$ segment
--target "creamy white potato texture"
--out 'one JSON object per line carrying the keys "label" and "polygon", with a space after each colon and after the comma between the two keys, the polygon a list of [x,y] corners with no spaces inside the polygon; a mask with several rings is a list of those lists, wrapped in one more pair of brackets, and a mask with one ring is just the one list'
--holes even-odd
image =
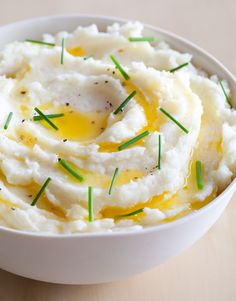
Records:
{"label": "creamy white potato texture", "polygon": [[[215,198],[232,180],[235,174],[236,162],[236,113],[227,101],[226,95],[230,98],[230,92],[226,82],[214,76],[210,78],[191,64],[191,55],[180,53],[172,49],[163,41],[130,41],[130,37],[137,38],[143,37],[143,25],[135,22],[122,25],[114,24],[108,27],[106,32],[99,32],[97,26],[79,27],[72,33],[61,32],[53,36],[46,33],[42,40],[50,45],[25,41],[9,43],[0,51],[0,172],[0,226],[28,231],[48,233],[78,233],[103,231],[110,232],[134,230],[170,221],[197,210]],[[89,216],[88,186],[92,186],[92,212],[95,216]],[[133,96],[117,114],[113,113],[133,91]],[[52,125],[40,118],[35,108],[47,116]],[[201,169],[197,178],[196,161],[200,161]],[[45,182],[50,177],[52,181],[39,193]],[[131,140],[142,133],[147,134],[137,141]],[[114,57],[121,68],[117,68],[110,56]],[[187,63],[176,71],[172,69]],[[62,166],[63,161],[71,170]],[[122,147],[130,139],[130,145]],[[111,184],[116,169],[117,175]]]}

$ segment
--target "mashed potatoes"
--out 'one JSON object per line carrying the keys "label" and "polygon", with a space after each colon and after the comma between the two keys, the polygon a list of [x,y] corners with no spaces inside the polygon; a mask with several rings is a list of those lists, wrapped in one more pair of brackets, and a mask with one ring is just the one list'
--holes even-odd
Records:
{"label": "mashed potatoes", "polygon": [[[130,37],[141,37],[143,26],[139,23],[128,23],[122,26],[115,24],[107,28],[107,33],[99,32],[96,26],[78,27],[73,33],[61,32],[55,36],[45,35],[44,40],[47,44],[41,44],[31,41],[15,42],[5,46],[0,55],[0,99],[1,103],[0,168],[0,225],[11,228],[36,232],[63,233],[133,230],[170,221],[197,210],[215,198],[231,181],[235,174],[236,160],[236,114],[227,101],[230,93],[226,81],[220,83],[216,76],[209,78],[191,64],[191,55],[177,52],[161,41],[130,41]],[[196,170],[196,160],[199,164],[201,169]],[[92,194],[87,193],[90,185]]]}

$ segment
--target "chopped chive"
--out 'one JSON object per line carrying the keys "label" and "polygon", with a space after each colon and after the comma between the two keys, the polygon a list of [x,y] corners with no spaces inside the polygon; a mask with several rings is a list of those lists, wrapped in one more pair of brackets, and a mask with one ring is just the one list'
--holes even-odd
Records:
{"label": "chopped chive", "polygon": [[132,144],[138,141],[144,137],[150,134],[151,133],[147,130],[137,136],[126,142],[118,147],[119,152],[120,151],[126,148]]}
{"label": "chopped chive", "polygon": [[61,64],[64,64],[64,38],[62,38],[61,45]]}
{"label": "chopped chive", "polygon": [[56,130],[58,130],[58,127],[42,112],[36,107],[34,109],[39,115],[40,117],[41,115],[42,119],[46,121],[50,126]]}
{"label": "chopped chive", "polygon": [[31,206],[35,206],[38,200],[41,196],[44,191],[51,180],[51,179],[49,176],[42,186],[38,193],[34,199],[31,204]]}
{"label": "chopped chive", "polygon": [[120,72],[125,79],[128,80],[130,79],[130,77],[125,71],[121,65],[119,63],[114,56],[115,55],[110,55],[110,57],[116,67]]}
{"label": "chopped chive", "polygon": [[232,107],[232,100],[230,96],[228,95],[227,94],[225,90],[225,88],[222,81],[220,81],[220,85],[221,87],[227,102],[229,105],[231,109]]}
{"label": "chopped chive", "polygon": [[142,209],[139,209],[127,214],[115,216],[119,218],[126,217],[127,217],[139,214],[140,213],[144,212],[144,208],[140,208]]}
{"label": "chopped chive", "polygon": [[85,56],[84,55],[83,60],[87,60],[93,57],[92,55],[87,55],[89,56]]}
{"label": "chopped chive", "polygon": [[202,166],[201,161],[196,161],[196,174],[197,182],[197,186],[199,190],[203,189],[204,185],[202,175]]}
{"label": "chopped chive", "polygon": [[72,176],[81,182],[84,180],[82,176],[73,168],[63,159],[59,158],[58,161],[62,167],[68,171]]}
{"label": "chopped chive", "polygon": [[89,218],[89,222],[92,222],[94,219],[93,204],[93,189],[90,185],[88,188],[88,208]]}
{"label": "chopped chive", "polygon": [[161,167],[161,136],[159,133],[158,138],[158,162],[157,167],[160,171]]}
{"label": "chopped chive", "polygon": [[133,91],[120,105],[114,112],[113,114],[115,114],[115,115],[119,113],[127,104],[136,94],[138,92],[134,91]]}
{"label": "chopped chive", "polygon": [[185,63],[184,63],[168,71],[172,73],[188,65],[190,63],[187,62]]}
{"label": "chopped chive", "polygon": [[131,42],[154,42],[155,40],[155,38],[153,37],[130,37],[127,39]]}
{"label": "chopped chive", "polygon": [[50,43],[42,41],[29,39],[24,40],[27,42],[39,44],[50,46],[54,47],[56,45],[54,43]]}
{"label": "chopped chive", "polygon": [[8,115],[8,116],[4,125],[4,130],[7,130],[11,120],[13,116],[13,112],[10,112]]}
{"label": "chopped chive", "polygon": [[[64,116],[64,113],[60,113],[58,114],[49,114],[47,115],[45,114],[46,117],[50,119],[62,117]],[[33,116],[33,120],[35,121],[39,121],[44,119],[39,115],[37,116]]]}
{"label": "chopped chive", "polygon": [[164,109],[162,108],[160,108],[160,111],[163,113],[170,119],[180,128],[187,134],[190,132],[178,121],[170,114]]}
{"label": "chopped chive", "polygon": [[111,195],[113,187],[118,176],[119,170],[119,168],[116,168],[114,172],[112,180],[110,186],[109,191],[109,195]]}

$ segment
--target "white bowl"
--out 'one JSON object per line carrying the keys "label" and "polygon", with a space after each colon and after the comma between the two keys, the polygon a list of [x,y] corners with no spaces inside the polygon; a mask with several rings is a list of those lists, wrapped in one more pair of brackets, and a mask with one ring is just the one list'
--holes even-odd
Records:
{"label": "white bowl", "polygon": [[[97,234],[55,235],[44,235],[12,230],[0,227],[0,268],[19,275],[34,279],[50,282],[68,284],[88,284],[115,281],[147,270],[176,255],[191,245],[202,236],[212,226],[222,213],[231,198],[236,186],[236,180],[234,180],[225,191],[209,204],[196,212],[175,221],[136,232],[131,233]],[[23,21],[0,27],[0,47],[15,40],[23,40],[27,38],[40,38],[44,32],[55,33],[61,30],[73,31],[78,25],[86,26],[93,23],[97,24],[100,30],[104,30],[106,26],[116,21],[122,23],[127,21],[114,18],[72,15],[73,16],[63,16],[47,17]],[[236,79],[225,67],[210,55],[191,43],[175,35],[151,26],[145,26],[146,35],[155,36],[164,40],[177,50],[193,54],[193,62],[196,66],[201,67],[210,74],[216,74],[221,78],[226,79],[230,86],[233,98],[236,99]]]}

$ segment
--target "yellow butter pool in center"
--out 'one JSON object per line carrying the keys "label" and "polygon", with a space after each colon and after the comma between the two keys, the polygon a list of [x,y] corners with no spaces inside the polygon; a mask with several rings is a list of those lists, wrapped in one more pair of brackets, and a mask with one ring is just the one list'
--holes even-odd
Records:
{"label": "yellow butter pool in center", "polygon": [[76,111],[61,110],[59,111],[65,114],[63,117],[59,118],[53,120],[59,129],[57,134],[61,137],[65,139],[82,141],[94,139],[104,131],[106,125],[107,113],[98,112],[94,112],[84,113]]}
{"label": "yellow butter pool in center", "polygon": [[45,126],[54,134],[61,139],[65,139],[79,141],[86,141],[93,140],[103,132],[106,126],[108,115],[108,113],[104,112],[81,112],[72,108],[69,106],[61,106],[53,108],[53,105],[44,105],[39,108],[46,114],[55,114],[62,113],[65,115],[62,117],[50,119],[58,128],[57,132],[49,126],[45,121],[39,121]]}

